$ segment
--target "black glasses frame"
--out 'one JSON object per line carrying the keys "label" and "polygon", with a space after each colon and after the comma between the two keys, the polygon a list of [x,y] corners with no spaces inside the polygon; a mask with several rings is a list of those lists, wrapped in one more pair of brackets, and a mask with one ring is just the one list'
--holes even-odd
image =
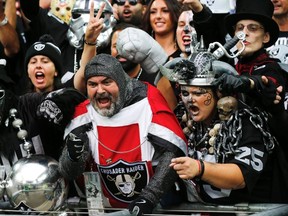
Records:
{"label": "black glasses frame", "polygon": [[[115,3],[118,5],[123,6],[125,4],[126,0],[115,0]],[[128,0],[129,4],[133,6],[134,6],[138,3],[140,2],[137,0]]]}

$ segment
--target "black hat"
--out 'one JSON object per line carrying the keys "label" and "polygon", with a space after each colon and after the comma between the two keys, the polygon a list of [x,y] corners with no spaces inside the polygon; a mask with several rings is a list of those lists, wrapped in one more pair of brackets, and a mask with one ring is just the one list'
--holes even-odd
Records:
{"label": "black hat", "polygon": [[37,55],[41,55],[49,57],[54,64],[56,69],[60,75],[63,74],[62,68],[62,64],[61,59],[62,59],[61,54],[61,50],[56,46],[53,38],[52,37],[52,36],[46,34],[40,37],[38,42],[36,42],[32,45],[29,48],[26,53],[26,54],[24,62],[25,70],[27,73],[27,66],[29,62],[32,57]]}
{"label": "black hat", "polygon": [[266,46],[264,47],[269,47],[275,43],[278,38],[279,34],[279,29],[278,25],[272,18],[274,10],[274,6],[271,0],[237,0],[236,3],[236,13],[234,14],[227,15],[225,18],[225,25],[228,32],[233,38],[234,34],[234,30],[233,27],[239,20],[248,19],[254,20],[259,22],[264,26],[265,30],[265,31],[270,33],[270,41],[264,45]]}

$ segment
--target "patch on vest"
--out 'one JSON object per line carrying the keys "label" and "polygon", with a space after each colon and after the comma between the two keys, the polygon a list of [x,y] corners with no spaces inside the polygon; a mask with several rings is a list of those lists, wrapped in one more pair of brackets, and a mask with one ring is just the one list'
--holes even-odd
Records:
{"label": "patch on vest", "polygon": [[144,187],[148,184],[149,180],[149,176],[148,167],[146,163],[147,162],[128,163],[122,160],[120,160],[115,163],[111,165],[107,166],[103,166],[99,165],[98,168],[99,173],[107,190],[113,198],[122,202],[128,203],[135,199],[139,194]]}

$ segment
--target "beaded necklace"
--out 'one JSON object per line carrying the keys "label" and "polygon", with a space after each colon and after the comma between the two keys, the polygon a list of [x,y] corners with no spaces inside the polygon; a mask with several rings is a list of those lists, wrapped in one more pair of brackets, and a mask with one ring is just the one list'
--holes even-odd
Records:
{"label": "beaded necklace", "polygon": [[217,136],[221,126],[218,122],[214,121],[208,126],[202,123],[202,122],[198,123],[194,122],[188,140],[188,155],[191,157],[195,157],[196,151],[196,150],[201,152],[201,158],[199,159],[203,159],[207,154],[213,154],[214,152],[214,145],[216,141]]}

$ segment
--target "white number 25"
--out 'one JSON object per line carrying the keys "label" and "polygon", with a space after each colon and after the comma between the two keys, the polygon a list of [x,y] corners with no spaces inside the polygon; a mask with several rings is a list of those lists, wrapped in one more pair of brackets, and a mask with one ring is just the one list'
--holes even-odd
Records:
{"label": "white number 25", "polygon": [[[245,163],[248,165],[250,165],[250,162],[254,170],[259,171],[261,171],[263,168],[263,164],[261,159],[259,158],[262,158],[264,154],[263,152],[258,150],[254,148],[242,147],[238,148],[241,149],[243,152],[234,158]],[[251,161],[249,158],[250,154],[251,156]]]}

